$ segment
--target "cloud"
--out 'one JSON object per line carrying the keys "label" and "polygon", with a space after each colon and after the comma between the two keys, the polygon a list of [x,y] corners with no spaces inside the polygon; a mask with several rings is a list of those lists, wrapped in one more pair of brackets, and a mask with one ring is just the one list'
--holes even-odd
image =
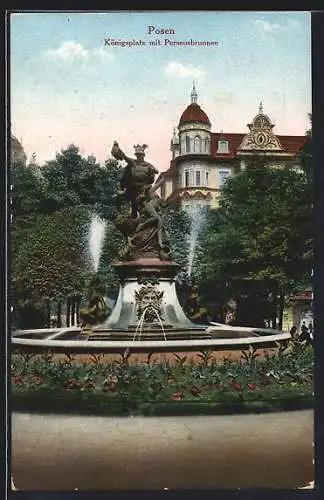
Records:
{"label": "cloud", "polygon": [[79,43],[72,41],[67,41],[62,43],[60,47],[56,49],[50,49],[45,52],[45,55],[51,58],[66,60],[88,60],[91,56],[91,59],[98,58],[102,61],[111,61],[115,59],[115,55],[102,47],[99,47],[92,50],[88,50]]}
{"label": "cloud", "polygon": [[171,62],[167,65],[166,69],[166,73],[173,76],[180,78],[194,77],[195,78],[204,78],[206,74],[204,70],[194,66],[190,64],[184,64],[176,62]]}
{"label": "cloud", "polygon": [[50,49],[45,52],[45,56],[46,55],[54,58],[67,60],[68,59],[74,59],[76,58],[87,59],[89,54],[87,49],[86,49],[79,43],[72,41],[67,41],[62,43],[60,47],[56,49]]}
{"label": "cloud", "polygon": [[296,28],[300,26],[299,22],[293,19],[288,19],[287,23],[283,24],[280,24],[276,22],[272,22],[272,23],[264,19],[257,19],[253,21],[253,23],[257,29],[264,33],[271,34],[281,33],[289,30],[292,28]]}
{"label": "cloud", "polygon": [[79,43],[72,41],[68,41],[62,43],[60,47],[56,49],[50,49],[45,52],[45,55],[51,58],[65,60],[89,60],[90,57],[93,60],[97,58],[103,61],[112,61],[115,59],[115,55],[102,47],[100,47],[90,50],[84,47]]}

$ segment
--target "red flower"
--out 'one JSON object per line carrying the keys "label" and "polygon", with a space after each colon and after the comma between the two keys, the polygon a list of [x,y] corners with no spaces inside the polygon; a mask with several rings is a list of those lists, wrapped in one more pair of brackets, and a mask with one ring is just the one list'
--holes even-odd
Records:
{"label": "red flower", "polygon": [[248,389],[251,390],[255,390],[257,388],[256,384],[252,383],[248,383]]}
{"label": "red flower", "polygon": [[78,382],[74,379],[70,379],[64,383],[64,386],[71,389],[78,388],[80,387],[80,383]]}
{"label": "red flower", "polygon": [[174,393],[170,398],[172,400],[181,400],[183,397],[183,393],[182,393],[178,391],[179,392]]}
{"label": "red flower", "polygon": [[197,388],[199,387],[193,386],[191,389],[191,391],[192,395],[197,396],[201,391],[201,389]]}
{"label": "red flower", "polygon": [[241,385],[236,382],[233,380],[231,383],[232,388],[236,390],[240,390],[241,389]]}

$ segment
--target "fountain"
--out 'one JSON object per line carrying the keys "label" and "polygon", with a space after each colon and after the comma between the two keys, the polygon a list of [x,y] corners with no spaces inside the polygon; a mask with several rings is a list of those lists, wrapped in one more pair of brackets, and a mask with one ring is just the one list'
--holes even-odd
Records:
{"label": "fountain", "polygon": [[206,221],[206,208],[196,207],[190,212],[190,232],[188,238],[189,247],[188,256],[188,271],[187,273],[190,280],[191,277],[193,264],[197,246],[200,234],[203,228]]}
{"label": "fountain", "polygon": [[[290,333],[276,330],[256,328],[241,328],[218,323],[208,324],[195,323],[186,316],[178,300],[175,285],[175,278],[179,267],[172,259],[170,247],[162,222],[161,213],[161,200],[154,192],[152,187],[157,171],[154,166],[144,160],[146,144],[135,146],[136,159],[127,157],[116,141],[112,148],[112,154],[115,158],[126,162],[120,181],[120,186],[116,194],[116,202],[120,204],[119,213],[115,220],[116,226],[124,236],[126,242],[120,253],[120,261],[114,264],[120,283],[117,301],[110,315],[104,319],[104,310],[95,312],[89,306],[83,310],[83,326],[77,327],[23,332],[14,332],[12,336],[12,348],[38,352],[48,348],[56,352],[90,353],[97,352],[154,352],[238,349],[247,348],[252,345],[262,347],[275,347],[280,342],[290,339]],[[93,216],[90,230],[89,247],[94,269],[97,272],[105,231],[105,223],[97,216]],[[200,211],[192,219],[188,271],[191,275],[193,262],[199,236],[205,220],[205,213]],[[97,306],[100,306],[100,294],[94,292]]]}
{"label": "fountain", "polygon": [[96,214],[93,214],[91,221],[89,235],[89,250],[95,273],[97,272],[99,266],[100,258],[104,241],[106,229],[106,222],[102,219]]}

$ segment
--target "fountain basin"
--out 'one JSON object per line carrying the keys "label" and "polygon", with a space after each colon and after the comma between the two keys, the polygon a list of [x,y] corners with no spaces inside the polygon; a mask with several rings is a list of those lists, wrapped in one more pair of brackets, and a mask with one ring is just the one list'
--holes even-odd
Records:
{"label": "fountain basin", "polygon": [[[235,330],[224,329],[220,328],[218,332],[223,338],[216,338],[217,332],[214,332],[214,337],[210,339],[165,340],[95,340],[91,341],[85,340],[66,340],[58,338],[55,340],[44,339],[40,340],[36,339],[28,339],[13,337],[11,341],[11,347],[13,352],[16,350],[39,353],[47,349],[57,353],[91,353],[95,352],[108,353],[121,353],[127,350],[131,353],[150,352],[178,352],[208,350],[216,350],[247,349],[251,347],[269,348],[278,346],[278,342],[287,341],[291,338],[289,332],[281,332],[274,330],[275,333],[265,334],[258,336],[252,336],[250,331],[245,332],[250,335],[244,337],[243,335],[234,337]],[[254,332],[262,331],[260,329],[255,329]],[[263,333],[268,331],[265,328]]]}

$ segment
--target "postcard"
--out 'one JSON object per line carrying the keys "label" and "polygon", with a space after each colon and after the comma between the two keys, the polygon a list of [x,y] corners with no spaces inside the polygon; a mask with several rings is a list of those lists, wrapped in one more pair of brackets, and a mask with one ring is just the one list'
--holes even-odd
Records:
{"label": "postcard", "polygon": [[13,11],[9,13],[9,104],[10,122],[11,342],[10,379],[11,443],[9,465],[12,491],[36,492],[134,490],[166,491],[217,489],[297,489],[314,487],[314,350],[312,205],[313,201],[312,139],[311,13],[306,11],[73,11]]}

